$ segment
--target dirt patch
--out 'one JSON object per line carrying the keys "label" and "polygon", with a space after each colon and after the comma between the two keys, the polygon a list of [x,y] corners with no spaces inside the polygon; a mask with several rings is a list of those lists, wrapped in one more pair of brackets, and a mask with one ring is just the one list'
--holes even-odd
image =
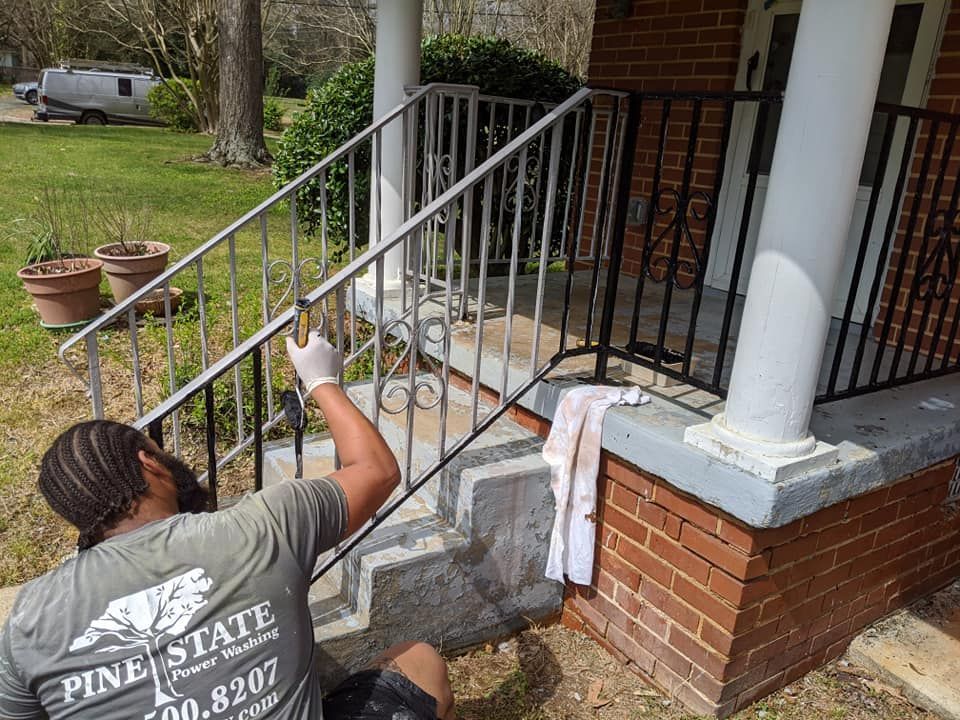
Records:
{"label": "dirt patch", "polygon": [[[586,719],[619,720],[691,720],[695,718],[676,703],[664,698],[585,635],[555,625],[545,628],[534,628],[495,646],[489,645],[450,660],[450,670],[460,720],[573,720]],[[808,675],[779,692],[734,715],[735,720],[937,720],[936,716],[916,708],[864,671],[842,660]]]}

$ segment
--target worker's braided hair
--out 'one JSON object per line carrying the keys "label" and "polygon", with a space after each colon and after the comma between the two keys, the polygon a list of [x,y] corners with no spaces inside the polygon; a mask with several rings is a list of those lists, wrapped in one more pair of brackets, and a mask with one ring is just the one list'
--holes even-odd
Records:
{"label": "worker's braided hair", "polygon": [[[78,548],[82,550],[93,546],[102,539],[104,529],[109,527],[130,510],[135,498],[148,490],[137,451],[143,450],[157,457],[144,435],[133,427],[109,421],[98,420],[76,424],[59,436],[43,457],[39,477],[39,487],[51,508],[79,529]],[[188,494],[199,489],[195,481],[179,477],[182,473],[173,472],[179,492]],[[168,468],[171,462],[168,457],[159,457]]]}

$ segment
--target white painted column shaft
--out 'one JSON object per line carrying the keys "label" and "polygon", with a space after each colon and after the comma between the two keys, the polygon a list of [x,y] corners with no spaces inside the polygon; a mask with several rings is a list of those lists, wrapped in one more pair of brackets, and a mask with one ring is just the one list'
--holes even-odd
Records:
{"label": "white painted column shaft", "polygon": [[[423,0],[389,0],[377,3],[376,18],[376,42],[373,117],[377,120],[403,101],[405,86],[420,84],[420,49],[422,29]],[[382,166],[380,223],[381,237],[386,237],[403,223],[402,189],[403,177],[402,121],[398,118],[382,130]],[[388,284],[399,280],[402,272],[402,249],[398,248],[385,257],[385,279]],[[376,218],[370,217],[370,240],[372,245],[378,240]],[[371,201],[371,213],[375,212],[375,206]]]}
{"label": "white painted column shaft", "polygon": [[831,315],[832,300],[844,256],[895,0],[804,0],[758,239],[735,356],[725,414],[716,423],[725,440],[736,447],[772,456],[797,457],[813,451],[815,442],[808,428]]}

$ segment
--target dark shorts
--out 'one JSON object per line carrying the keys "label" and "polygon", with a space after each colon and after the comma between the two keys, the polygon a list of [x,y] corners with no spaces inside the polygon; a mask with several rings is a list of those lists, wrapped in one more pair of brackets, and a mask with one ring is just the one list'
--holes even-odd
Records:
{"label": "dark shorts", "polygon": [[350,676],[324,698],[323,713],[324,720],[436,720],[437,703],[433,697],[400,673],[383,669],[367,669]]}

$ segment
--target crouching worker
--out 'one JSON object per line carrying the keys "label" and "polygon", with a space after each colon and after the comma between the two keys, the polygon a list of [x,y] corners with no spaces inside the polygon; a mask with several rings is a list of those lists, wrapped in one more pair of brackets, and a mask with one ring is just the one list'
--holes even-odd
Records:
{"label": "crouching worker", "polygon": [[325,697],[319,684],[307,592],[316,557],[359,528],[381,505],[399,482],[398,464],[381,436],[335,383],[340,357],[331,345],[314,334],[303,349],[289,343],[288,351],[301,378],[329,424],[343,467],[326,478],[288,481],[249,496],[230,509],[205,514],[206,496],[189,467],[131,427],[106,421],[84,422],[64,432],[43,456],[39,487],[52,508],[79,529],[79,555],[22,588],[0,637],[0,718],[75,718],[107,720],[399,719],[453,719],[453,702],[444,661],[430,646],[415,642],[392,647]]}

